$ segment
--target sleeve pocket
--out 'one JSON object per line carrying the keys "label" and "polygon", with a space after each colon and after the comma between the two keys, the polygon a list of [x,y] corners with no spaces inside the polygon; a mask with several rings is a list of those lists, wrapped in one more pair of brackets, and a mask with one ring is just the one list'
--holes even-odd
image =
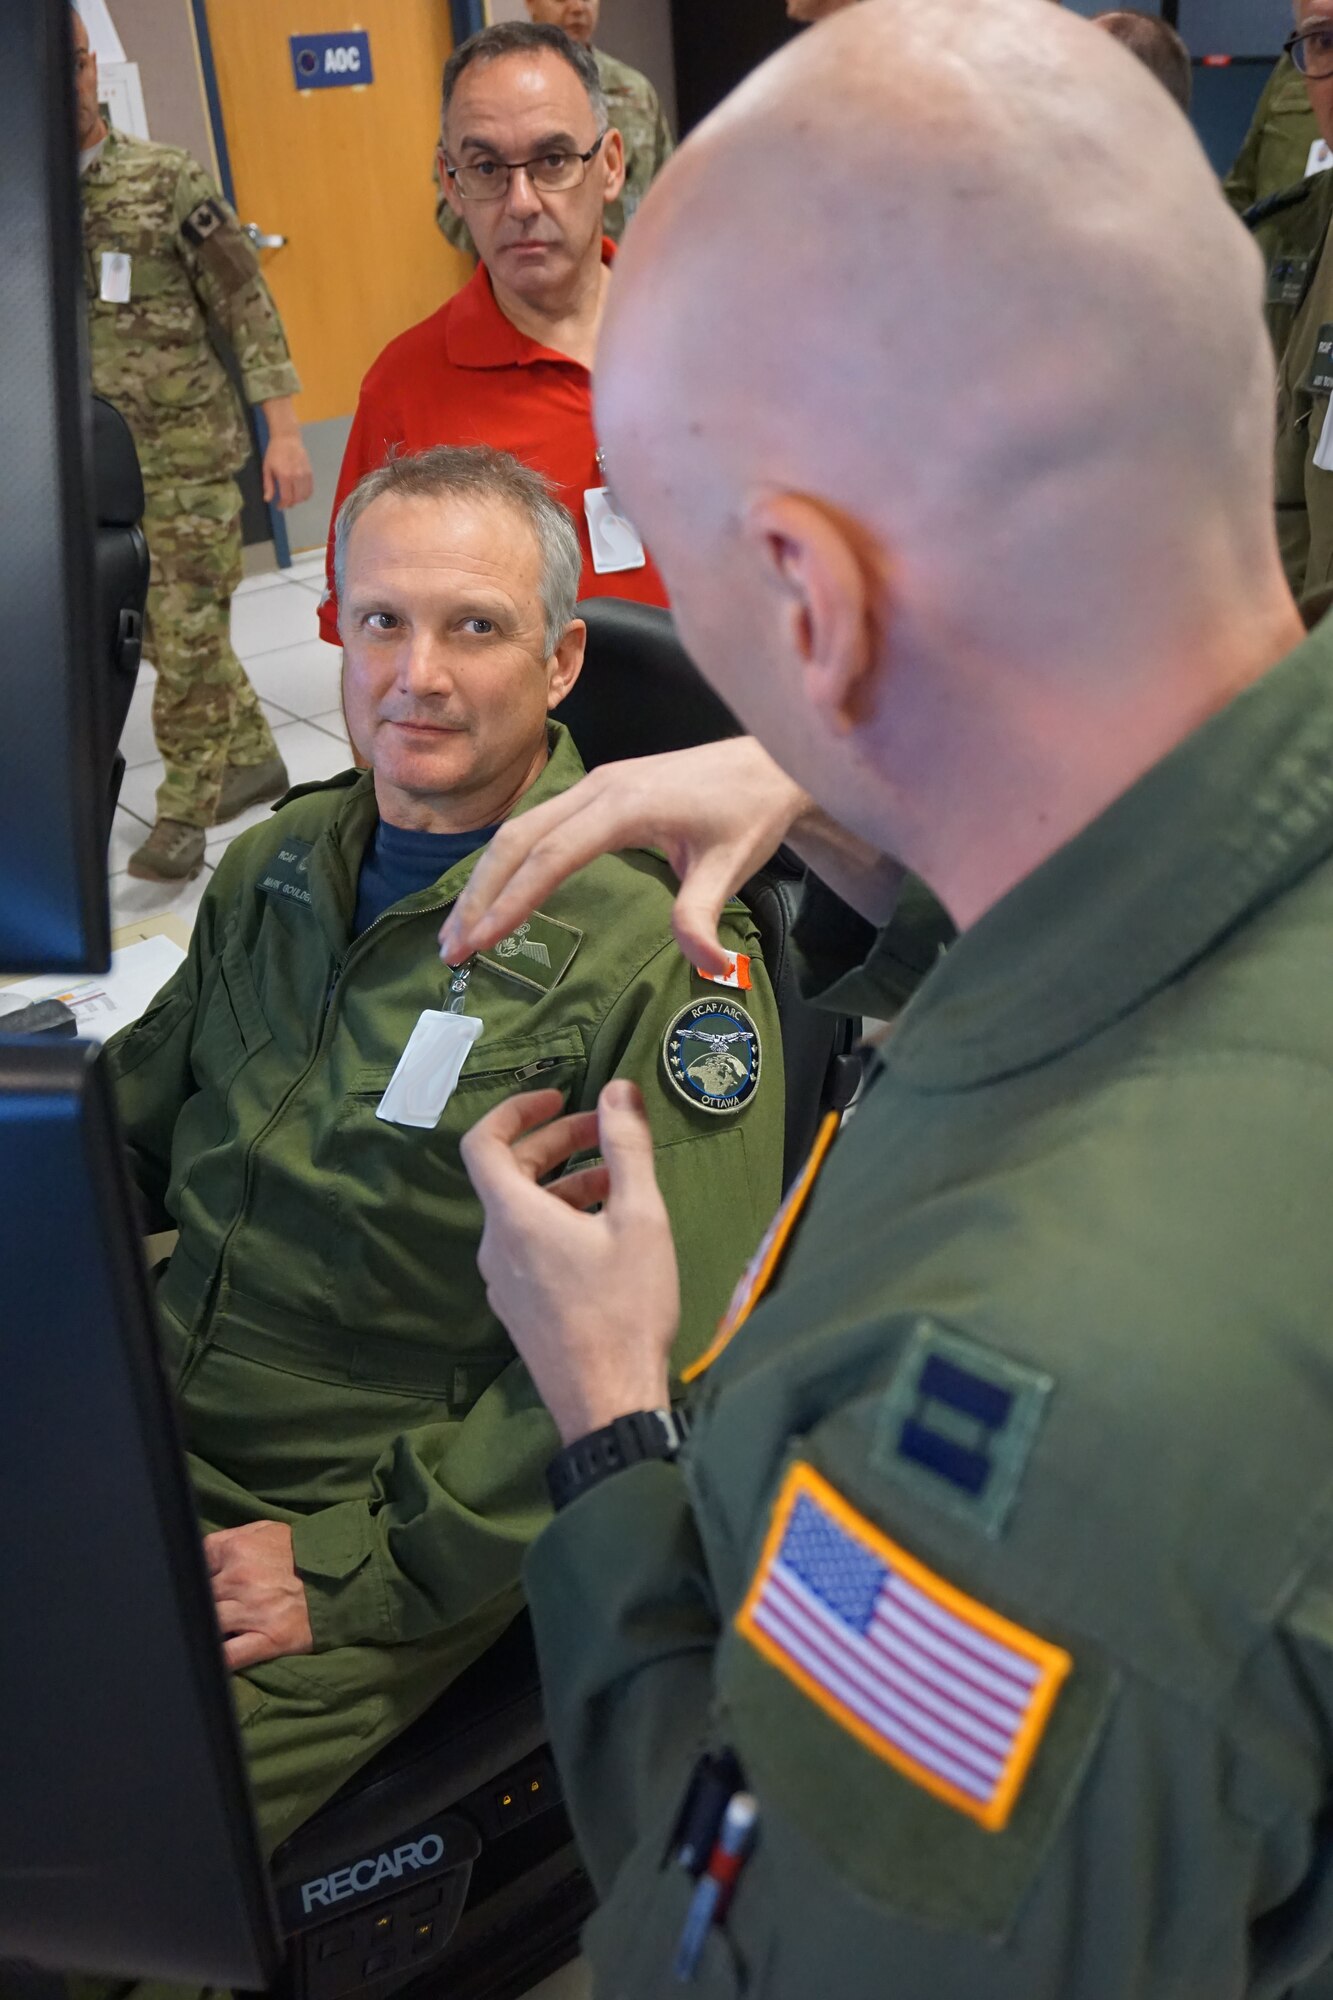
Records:
{"label": "sleeve pocket", "polygon": [[[721,1725],[757,1793],[822,1854],[841,1878],[881,1910],[919,1923],[965,1930],[998,1944],[1009,1932],[1080,1790],[1114,1703],[1119,1677],[1109,1663],[1080,1641],[1073,1674],[1064,1685],[1009,1821],[1001,1831],[988,1830],[867,1745],[866,1736],[821,1698],[822,1668],[795,1679],[778,1670],[736,1626],[721,1648],[719,1679]],[[838,1657],[828,1672],[848,1680],[856,1665]]]}
{"label": "sleeve pocket", "polygon": [[112,1077],[117,1078],[130,1074],[159,1050],[179,1025],[192,1012],[193,1000],[187,987],[173,979],[151,1004],[145,1014],[107,1049],[106,1058]]}

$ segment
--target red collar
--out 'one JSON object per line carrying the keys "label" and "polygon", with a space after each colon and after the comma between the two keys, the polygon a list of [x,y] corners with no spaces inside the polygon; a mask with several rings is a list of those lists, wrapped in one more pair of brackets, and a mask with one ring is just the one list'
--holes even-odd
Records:
{"label": "red collar", "polygon": [[[474,275],[449,303],[445,326],[445,351],[452,366],[483,369],[530,365],[537,361],[554,361],[571,367],[579,365],[570,357],[534,341],[511,322],[496,302],[488,270],[480,261]],[[602,263],[613,264],[617,247],[610,237],[602,237]]]}

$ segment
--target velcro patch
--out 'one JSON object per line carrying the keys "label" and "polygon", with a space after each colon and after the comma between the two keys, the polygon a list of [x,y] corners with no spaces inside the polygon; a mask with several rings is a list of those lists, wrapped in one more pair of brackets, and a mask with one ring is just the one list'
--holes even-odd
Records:
{"label": "velcro patch", "polygon": [[258,275],[259,265],[254,249],[219,201],[210,198],[198,203],[181,224],[181,237],[198,255],[203,265],[225,284],[239,287],[248,284]]}
{"label": "velcro patch", "polygon": [[1286,306],[1299,306],[1303,301],[1308,285],[1313,259],[1308,257],[1295,257],[1280,255],[1274,259],[1268,274],[1266,301],[1267,305]]}
{"label": "velcro patch", "polygon": [[478,953],[477,962],[534,991],[543,993],[554,989],[566,972],[583,940],[584,933],[575,927],[545,915],[539,911],[496,944],[489,953]]}
{"label": "velcro patch", "polygon": [[738,1632],[836,1724],[920,1788],[994,1833],[1008,1824],[1073,1662],[1070,1655],[957,1589],[883,1534],[808,1464],[797,1462],[787,1473],[756,1572],[736,1620]]}
{"label": "velcro patch", "polygon": [[312,898],[308,883],[308,859],[313,843],[290,837],[265,864],[257,883],[260,892],[282,900],[311,906]]}
{"label": "velcro patch", "polygon": [[871,1460],[875,1470],[911,1487],[920,1497],[974,1524],[991,1537],[1000,1533],[1013,1505],[1054,1384],[1052,1377],[923,1317],[917,1321],[880,1409]]}
{"label": "velcro patch", "polygon": [[226,222],[225,212],[217,201],[210,198],[198,204],[185,219],[181,226],[181,232],[191,244],[198,248]]}
{"label": "velcro patch", "polygon": [[1318,330],[1312,362],[1306,386],[1310,393],[1317,395],[1333,393],[1333,323],[1324,323]]}

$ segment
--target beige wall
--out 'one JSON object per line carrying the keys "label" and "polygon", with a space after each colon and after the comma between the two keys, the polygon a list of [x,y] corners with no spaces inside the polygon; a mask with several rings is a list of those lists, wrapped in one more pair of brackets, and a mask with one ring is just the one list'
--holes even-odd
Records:
{"label": "beige wall", "polygon": [[[676,128],[676,100],[669,0],[603,0],[596,42],[608,52],[643,72],[657,89],[674,132]],[[524,0],[490,0],[490,15],[493,20],[525,18]]]}
{"label": "beige wall", "polygon": [[188,0],[109,0],[110,10],[129,61],[139,64],[150,134],[155,141],[182,146],[215,173],[216,165]]}

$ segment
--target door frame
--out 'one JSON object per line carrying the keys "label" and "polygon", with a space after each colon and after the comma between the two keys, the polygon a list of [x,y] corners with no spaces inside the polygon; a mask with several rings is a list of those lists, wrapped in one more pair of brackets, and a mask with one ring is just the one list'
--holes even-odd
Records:
{"label": "door frame", "polygon": [[[207,109],[222,190],[228,202],[235,208],[235,191],[207,12],[207,0],[189,0]],[[449,0],[455,46],[486,25],[486,0]],[[290,568],[293,560],[283,511],[270,503],[267,511],[276,560],[280,569]],[[268,443],[268,428],[262,411],[252,406],[249,413],[254,425],[261,460]]]}

